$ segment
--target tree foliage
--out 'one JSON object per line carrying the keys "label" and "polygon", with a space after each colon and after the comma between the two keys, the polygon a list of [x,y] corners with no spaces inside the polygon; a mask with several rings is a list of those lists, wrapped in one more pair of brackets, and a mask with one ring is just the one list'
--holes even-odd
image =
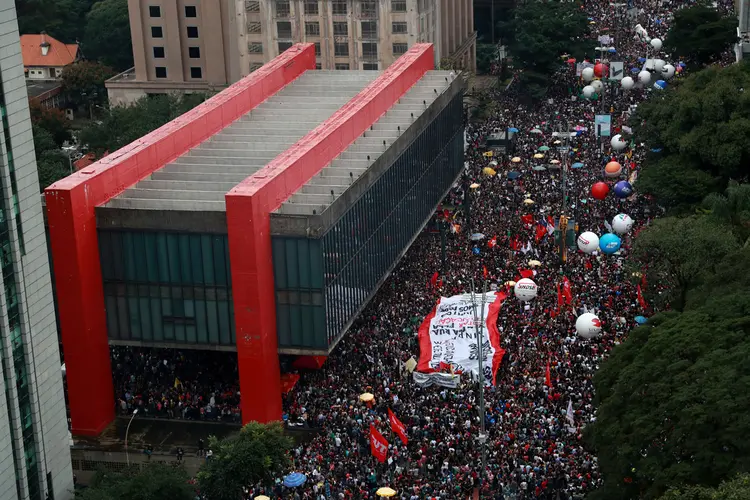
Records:
{"label": "tree foliage", "polygon": [[252,421],[243,427],[239,434],[220,440],[212,436],[209,440],[209,449],[213,450],[213,455],[200,470],[197,477],[201,493],[213,500],[236,500],[242,497],[243,488],[260,482],[269,483],[276,477],[284,472],[289,463],[288,453],[292,446],[292,440],[285,435],[281,423],[263,424]]}
{"label": "tree foliage", "polygon": [[90,61],[79,61],[65,67],[61,75],[62,83],[62,90],[67,100],[77,106],[82,105],[91,105],[98,102],[103,103],[107,101],[107,93],[104,84],[105,80],[113,76],[115,72],[112,68],[96,62]]}
{"label": "tree foliage", "polygon": [[640,104],[632,120],[637,142],[644,142],[648,148],[662,150],[648,157],[638,181],[640,190],[654,195],[663,204],[672,208],[699,203],[705,196],[714,191],[723,191],[731,180],[746,181],[750,172],[750,142],[746,140],[750,133],[750,65],[743,63],[724,68],[711,67],[690,76],[670,91],[664,92]]}
{"label": "tree foliage", "polygon": [[132,105],[111,108],[109,113],[104,116],[101,122],[91,124],[82,130],[80,136],[81,143],[87,145],[89,150],[100,156],[108,151],[112,152],[136,140],[193,108],[205,100],[205,94],[168,95],[164,94],[151,97],[144,97]]}
{"label": "tree foliage", "polygon": [[85,17],[95,0],[15,0],[20,34],[37,34],[43,31],[65,43],[74,43],[83,39],[85,24]]}
{"label": "tree foliage", "polygon": [[737,17],[723,16],[717,9],[707,5],[695,5],[690,7],[676,10],[672,24],[665,40],[664,49],[677,59],[686,60],[694,66],[703,66],[719,60],[724,52],[737,41],[737,34],[736,30],[738,23]]}
{"label": "tree foliage", "polygon": [[71,138],[69,121],[65,117],[64,113],[58,109],[49,109],[42,107],[37,104],[30,104],[30,115],[32,123],[44,129],[50,133],[58,147],[61,147],[65,141],[69,141]]}
{"label": "tree foliage", "polygon": [[508,46],[515,68],[523,70],[520,78],[523,90],[533,98],[542,98],[546,90],[549,78],[562,64],[561,56],[567,54],[580,59],[595,48],[596,42],[591,35],[587,17],[578,2],[557,2],[537,0],[521,3],[517,6],[511,20],[502,26],[503,33],[507,34]]}
{"label": "tree foliage", "polygon": [[133,66],[132,45],[131,40],[127,0],[101,0],[93,5],[86,16],[86,24],[84,40],[84,52],[87,58],[96,60],[103,64],[119,71],[123,71]]}
{"label": "tree foliage", "polygon": [[659,499],[662,500],[750,500],[750,474],[741,474],[730,480],[722,482],[717,488],[711,488],[699,486],[693,486],[689,487],[672,489]]}
{"label": "tree foliage", "polygon": [[34,142],[40,190],[44,190],[48,186],[70,174],[70,161],[67,155],[59,148],[50,132],[38,125],[32,125],[32,129]]}
{"label": "tree foliage", "polygon": [[189,478],[184,469],[160,464],[150,464],[139,472],[119,473],[98,471],[91,485],[77,496],[80,500],[193,500],[196,496],[194,489],[189,483]]}

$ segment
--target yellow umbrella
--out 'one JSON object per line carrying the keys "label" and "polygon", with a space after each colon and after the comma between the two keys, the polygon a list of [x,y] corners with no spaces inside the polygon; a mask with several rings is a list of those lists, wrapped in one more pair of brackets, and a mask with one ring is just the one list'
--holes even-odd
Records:
{"label": "yellow umbrella", "polygon": [[474,183],[469,186],[471,189],[475,189],[479,187],[480,185],[478,183]]}
{"label": "yellow umbrella", "polygon": [[496,171],[493,169],[489,167],[485,167],[482,172],[486,175],[490,176],[494,176],[496,175]]}
{"label": "yellow umbrella", "polygon": [[255,497],[254,496],[254,500],[271,500],[270,497],[269,497],[265,495],[260,495]]}
{"label": "yellow umbrella", "polygon": [[493,151],[488,151],[482,154],[486,157],[492,157],[494,155]]}
{"label": "yellow umbrella", "polygon": [[559,160],[555,159],[554,159],[550,161],[550,163],[555,164],[559,164],[560,162]]}
{"label": "yellow umbrella", "polygon": [[528,260],[528,265],[532,267],[536,267],[541,266],[541,262],[537,260],[530,260],[529,262]]}
{"label": "yellow umbrella", "polygon": [[512,280],[510,280],[503,283],[507,286],[515,286],[516,282]]}
{"label": "yellow umbrella", "polygon": [[512,161],[510,162],[517,163],[521,162],[521,158],[519,157],[514,157],[510,160]]}
{"label": "yellow umbrella", "polygon": [[534,204],[534,201],[530,199],[525,199],[524,202],[524,204],[529,205]]}
{"label": "yellow umbrella", "polygon": [[359,396],[360,401],[365,402],[369,402],[374,400],[374,395],[371,393],[364,393]]}
{"label": "yellow umbrella", "polygon": [[540,159],[544,157],[545,156],[541,153],[537,153],[535,154],[534,154],[533,158]]}
{"label": "yellow umbrella", "polygon": [[380,487],[376,492],[377,495],[381,497],[392,497],[396,495],[397,493],[394,489],[387,487]]}

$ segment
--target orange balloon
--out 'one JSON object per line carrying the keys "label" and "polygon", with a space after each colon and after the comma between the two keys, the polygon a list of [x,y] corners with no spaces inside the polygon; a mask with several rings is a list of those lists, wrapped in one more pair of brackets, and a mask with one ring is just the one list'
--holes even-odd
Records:
{"label": "orange balloon", "polygon": [[622,167],[620,163],[616,161],[610,161],[605,167],[605,174],[609,177],[616,177],[620,175],[622,171]]}

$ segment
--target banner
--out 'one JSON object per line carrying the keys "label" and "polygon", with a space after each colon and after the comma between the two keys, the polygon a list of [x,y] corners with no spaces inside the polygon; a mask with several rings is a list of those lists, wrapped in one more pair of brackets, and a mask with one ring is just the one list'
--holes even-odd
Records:
{"label": "banner", "polygon": [[404,445],[408,445],[408,438],[406,429],[402,422],[397,418],[393,411],[389,407],[388,412],[390,424],[392,431],[400,438]]}
{"label": "banner", "polygon": [[385,462],[387,457],[388,447],[388,442],[376,428],[371,423],[370,430],[370,437],[371,451],[374,457],[381,463]]}
{"label": "banner", "polygon": [[428,387],[433,385],[453,389],[457,388],[460,382],[460,377],[458,374],[440,373],[422,373],[415,371],[413,373],[413,377],[416,384],[422,387]]}
{"label": "banner", "polygon": [[485,297],[484,317],[480,317],[482,294],[475,295],[473,306],[471,293],[449,297],[442,297],[431,313],[426,317],[419,330],[420,357],[417,369],[423,373],[432,373],[439,369],[441,362],[453,365],[457,370],[465,373],[470,371],[479,377],[479,346],[477,342],[474,320],[475,309],[480,321],[484,323],[481,348],[485,383],[494,384],[496,373],[505,352],[500,345],[500,337],[497,325],[497,319],[501,305],[506,296],[504,292],[488,292]]}
{"label": "banner", "polygon": [[611,115],[595,115],[595,129],[597,137],[609,137],[611,134]]}
{"label": "banner", "polygon": [[624,77],[624,62],[610,62],[610,71],[609,78],[615,80],[622,80]]}

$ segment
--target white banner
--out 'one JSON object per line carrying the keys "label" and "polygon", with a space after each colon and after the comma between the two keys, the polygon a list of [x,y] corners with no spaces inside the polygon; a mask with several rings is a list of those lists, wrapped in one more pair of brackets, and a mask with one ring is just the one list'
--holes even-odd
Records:
{"label": "white banner", "polygon": [[624,62],[610,62],[610,73],[609,78],[615,80],[622,80],[624,77]]}
{"label": "white banner", "polygon": [[443,373],[432,373],[428,374],[417,372],[413,372],[413,377],[416,384],[422,387],[428,387],[434,385],[442,387],[454,389],[458,387],[460,380],[460,376],[455,374]]}
{"label": "white banner", "polygon": [[[425,319],[419,329],[420,356],[417,370],[423,373],[439,372],[450,366],[456,372],[472,372],[479,376],[479,347],[477,343],[474,321],[474,310],[471,294],[464,294],[451,297],[442,297],[434,309]],[[483,375],[487,383],[495,384],[495,375],[505,352],[500,345],[500,336],[497,327],[497,319],[502,302],[507,296],[502,292],[488,292],[485,296],[484,317],[480,319],[485,326],[482,330],[482,349]],[[478,318],[481,313],[482,294],[477,294],[474,301]]]}

